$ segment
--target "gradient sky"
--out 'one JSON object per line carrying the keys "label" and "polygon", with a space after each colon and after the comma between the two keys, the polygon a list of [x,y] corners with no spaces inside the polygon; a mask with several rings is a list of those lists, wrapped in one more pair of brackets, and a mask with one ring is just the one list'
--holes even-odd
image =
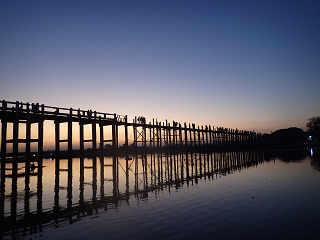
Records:
{"label": "gradient sky", "polygon": [[142,114],[149,121],[156,117],[160,122],[165,120],[226,127],[269,133],[281,128],[298,127],[304,129],[308,118],[320,115],[320,1],[269,1],[80,1],[0,1],[0,99],[11,101],[33,102],[58,107],[89,109],[128,116],[130,120]]}

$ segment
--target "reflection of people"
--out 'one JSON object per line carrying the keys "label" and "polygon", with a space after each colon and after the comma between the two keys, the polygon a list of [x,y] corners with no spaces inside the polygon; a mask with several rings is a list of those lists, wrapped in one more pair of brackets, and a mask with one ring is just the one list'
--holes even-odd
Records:
{"label": "reflection of people", "polygon": [[34,171],[36,167],[34,163],[33,162],[30,166],[30,170],[33,171]]}

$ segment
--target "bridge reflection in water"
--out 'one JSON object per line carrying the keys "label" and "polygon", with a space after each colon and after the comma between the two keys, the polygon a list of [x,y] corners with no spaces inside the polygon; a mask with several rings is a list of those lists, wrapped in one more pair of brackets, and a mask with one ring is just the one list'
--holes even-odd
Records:
{"label": "bridge reflection in water", "polygon": [[76,222],[87,216],[95,216],[100,212],[119,207],[124,204],[129,204],[129,198],[138,200],[148,198],[148,194],[157,194],[161,191],[179,188],[183,185],[196,185],[199,179],[213,179],[237,171],[257,165],[264,160],[261,152],[225,152],[221,153],[188,153],[171,155],[167,154],[142,154],[131,157],[133,158],[109,157],[91,158],[43,159],[43,165],[38,167],[32,164],[28,168],[24,162],[15,167],[9,161],[1,171],[1,237],[23,238],[27,236],[45,234],[46,229],[52,229]]}

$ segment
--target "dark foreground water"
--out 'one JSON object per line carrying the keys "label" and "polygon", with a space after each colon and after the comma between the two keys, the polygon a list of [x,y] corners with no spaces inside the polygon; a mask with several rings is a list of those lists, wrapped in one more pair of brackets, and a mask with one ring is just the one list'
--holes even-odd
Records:
{"label": "dark foreground water", "polygon": [[20,162],[17,174],[12,174],[12,165],[7,163],[5,181],[1,190],[1,239],[320,239],[320,165],[318,151],[310,150],[304,152],[289,152],[266,153],[256,152],[229,152],[225,153],[176,155],[140,155],[129,160],[123,158],[83,159],[75,158],[68,160],[43,159],[43,175],[39,174],[36,168],[26,175],[24,164]]}

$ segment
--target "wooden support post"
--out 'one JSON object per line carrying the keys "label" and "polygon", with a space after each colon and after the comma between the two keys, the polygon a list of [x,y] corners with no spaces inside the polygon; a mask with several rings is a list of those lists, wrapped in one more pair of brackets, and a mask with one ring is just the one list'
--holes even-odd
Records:
{"label": "wooden support post", "polygon": [[162,129],[161,122],[159,122],[158,132],[159,138],[159,147],[162,148],[162,135],[161,132],[162,134]]}
{"label": "wooden support post", "polygon": [[205,147],[205,143],[204,132],[203,126],[201,126],[201,131],[202,135],[201,133],[202,137],[202,143],[203,149]]}
{"label": "wooden support post", "polygon": [[214,146],[216,147],[217,143],[217,133],[214,126],[212,128],[213,137],[212,135],[212,141]]}
{"label": "wooden support post", "polygon": [[151,122],[149,122],[149,144],[150,148],[153,148],[153,144],[152,133],[153,127],[151,126]]}
{"label": "wooden support post", "polygon": [[69,218],[69,224],[73,223],[72,222],[72,156],[69,155],[68,158],[68,172],[67,189],[67,206]]}
{"label": "wooden support post", "polygon": [[209,144],[211,150],[212,148],[212,132],[210,124],[209,126]]}
{"label": "wooden support post", "polygon": [[80,154],[83,158],[84,154],[84,125],[82,121],[80,119],[79,126],[79,130],[80,146]]}
{"label": "wooden support post", "polygon": [[56,118],[55,123],[55,146],[56,158],[59,158],[60,154],[60,124]]}
{"label": "wooden support post", "polygon": [[142,134],[143,138],[143,142],[144,152],[146,149],[147,143],[146,128],[146,119],[143,123],[143,133]]}
{"label": "wooden support post", "polygon": [[187,128],[186,121],[184,124],[184,129],[185,139],[184,143],[185,141],[185,147],[187,153],[188,151],[188,136],[187,132],[188,134]]}
{"label": "wooden support post", "polygon": [[15,110],[15,114],[16,112],[13,124],[13,160],[12,167],[13,165],[13,170],[14,172],[16,167],[17,168],[18,149],[18,145],[19,141],[18,137],[19,131],[19,103],[17,100]]}
{"label": "wooden support post", "polygon": [[134,142],[135,150],[135,154],[137,154],[137,141],[136,126],[136,116],[134,120],[133,118],[133,132]]}
{"label": "wooden support post", "polygon": [[[30,147],[31,141],[31,124],[30,120],[27,120],[26,125],[26,156],[26,161],[25,166],[26,170],[29,169],[30,169],[30,151],[31,145]],[[26,106],[26,111],[29,115],[30,108],[29,110],[29,103],[27,103]],[[26,171],[26,177],[30,178],[29,177],[29,175],[28,175],[30,171]]]}
{"label": "wooden support post", "polygon": [[208,132],[209,130],[207,124],[205,127],[205,131],[206,139],[205,141],[206,143],[205,142],[206,150],[208,150],[209,141],[208,140]]}
{"label": "wooden support post", "polygon": [[156,133],[157,141],[157,151],[159,152],[160,143],[159,140],[160,142],[159,137],[159,130],[160,128],[158,123],[156,119],[156,127],[157,135]]}
{"label": "wooden support post", "polygon": [[[0,212],[1,216],[0,218],[0,222],[3,222],[4,220],[4,211],[5,203],[4,205],[5,193],[5,175],[6,155],[6,151],[7,131],[7,121],[4,117],[3,119],[1,119],[1,164],[1,176],[0,195],[1,201]],[[7,105],[5,101],[3,101],[2,104],[2,111],[5,112],[6,112]]]}
{"label": "wooden support post", "polygon": [[72,158],[72,113],[73,111],[71,107],[70,109],[70,113],[68,121],[68,157],[71,158]]}
{"label": "wooden support post", "polygon": [[198,146],[199,146],[198,148],[200,151],[201,147],[201,141],[200,130],[199,125],[197,130],[198,140]]}
{"label": "wooden support post", "polygon": [[93,157],[95,161],[96,155],[97,146],[96,131],[96,119],[97,115],[95,110],[94,113],[94,118],[92,124],[92,143]]}
{"label": "wooden support post", "polygon": [[1,130],[2,128],[1,137],[1,169],[5,169],[6,157],[6,149],[7,133],[7,120],[5,119],[1,119],[1,123],[2,125]]}
{"label": "wooden support post", "polygon": [[168,131],[168,123],[166,119],[166,121],[164,131],[164,135],[166,136],[164,136],[166,147],[167,149],[169,144]]}
{"label": "wooden support post", "polygon": [[100,152],[100,156],[103,157],[104,155],[104,134],[103,127],[104,127],[101,121],[101,117],[99,117],[99,125],[100,135],[99,133],[100,137],[100,146],[99,148]]}
{"label": "wooden support post", "polygon": [[[42,164],[43,148],[43,134],[44,130],[43,132],[44,115],[44,106],[42,103],[41,108],[41,114],[38,124],[38,154],[39,158],[41,161]],[[42,169],[41,170],[42,172]]]}
{"label": "wooden support post", "polygon": [[26,179],[28,178],[29,180],[30,166],[30,152],[31,136],[31,124],[29,120],[27,120],[26,127],[26,154],[25,158],[26,156],[25,169],[26,175]]}
{"label": "wooden support post", "polygon": [[179,124],[179,139],[180,145],[179,143],[180,147],[180,151],[183,151],[183,143],[182,128],[180,122]]}
{"label": "wooden support post", "polygon": [[116,199],[118,199],[118,192],[119,194],[118,185],[118,166],[117,157],[114,153],[113,156],[113,163],[112,167],[113,173],[113,197]]}
{"label": "wooden support post", "polygon": [[158,129],[155,127],[155,122],[153,118],[153,124],[152,122],[153,130],[153,149],[155,146],[155,141],[156,135],[157,135],[155,131]]}
{"label": "wooden support post", "polygon": [[194,151],[195,151],[197,147],[196,132],[195,124],[192,124],[193,130],[193,139]]}
{"label": "wooden support post", "polygon": [[190,143],[189,144],[192,150],[193,145],[193,141],[191,140],[193,140],[192,136],[192,132],[191,127],[189,122],[189,129],[188,127],[189,133],[189,139]]}
{"label": "wooden support post", "polygon": [[[6,119],[1,119],[1,169],[5,169],[7,153],[7,128],[8,124]],[[3,102],[2,105],[2,111],[5,111],[6,107],[5,102]],[[2,175],[1,176],[2,178]]]}
{"label": "wooden support post", "polygon": [[125,149],[126,153],[126,157],[128,160],[129,156],[129,151],[128,136],[128,127],[127,118],[127,114],[125,117],[125,145],[126,151]]}
{"label": "wooden support post", "polygon": [[114,119],[112,125],[112,154],[115,155],[117,150],[117,128],[116,130],[117,126],[117,116],[115,112],[114,115]]}
{"label": "wooden support post", "polygon": [[173,140],[172,138],[172,143],[174,152],[175,152],[175,148],[176,146],[175,147],[176,143],[176,133],[177,135],[176,130],[176,122],[173,121],[172,132]]}
{"label": "wooden support post", "polygon": [[168,123],[168,128],[167,126],[168,132],[169,144],[169,148],[171,152],[172,145],[171,136],[171,130],[170,123]]}

